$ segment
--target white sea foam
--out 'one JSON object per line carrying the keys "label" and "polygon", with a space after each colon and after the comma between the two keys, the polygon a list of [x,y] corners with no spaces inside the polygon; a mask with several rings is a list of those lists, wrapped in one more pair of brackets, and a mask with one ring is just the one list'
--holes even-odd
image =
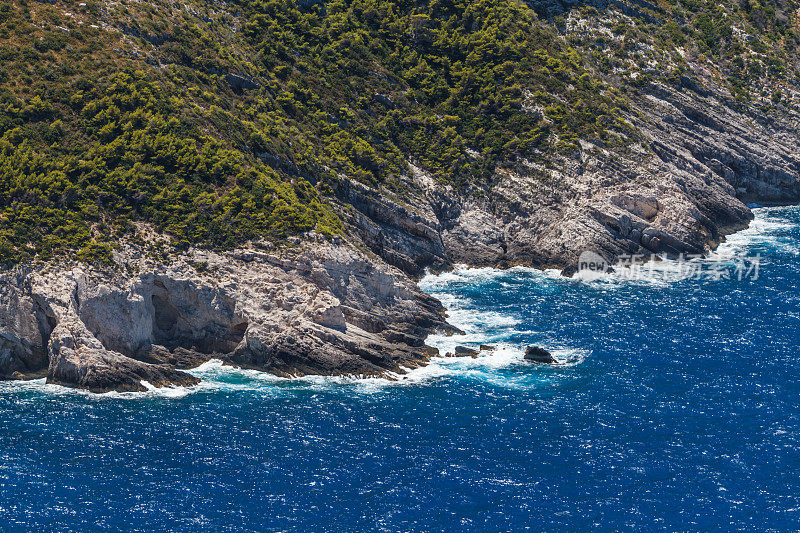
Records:
{"label": "white sea foam", "polygon": [[212,359],[187,372],[203,380],[211,382],[231,380],[229,378],[238,378],[246,380],[255,380],[272,383],[289,381],[290,378],[276,376],[271,374],[251,369],[246,369],[224,364],[220,359]]}
{"label": "white sea foam", "polygon": [[311,375],[295,377],[279,377],[268,373],[250,369],[243,369],[224,364],[219,360],[212,360],[189,372],[202,380],[207,387],[224,390],[255,390],[272,393],[295,389],[329,390],[333,388],[341,388],[362,393],[378,392],[388,387],[423,383],[428,380],[446,375],[446,371],[433,365],[411,369],[404,369],[404,373],[388,373],[386,377],[340,376],[325,376]]}
{"label": "white sea foam", "polygon": [[[525,372],[518,375],[509,375],[497,371],[517,365],[526,365],[524,354],[527,344],[508,343],[507,338],[522,335],[529,337],[542,336],[542,332],[531,330],[521,331],[514,327],[523,323],[520,318],[497,311],[487,312],[477,308],[467,297],[457,296],[451,293],[454,284],[469,284],[476,288],[498,284],[502,285],[501,280],[506,277],[510,279],[523,274],[533,283],[549,284],[563,281],[557,270],[545,271],[522,267],[505,270],[482,268],[471,269],[460,264],[454,271],[443,274],[426,276],[419,286],[441,300],[447,310],[449,322],[465,333],[457,335],[434,334],[427,337],[426,343],[438,349],[441,354],[454,353],[457,346],[465,346],[477,349],[482,345],[489,345],[493,349],[481,351],[476,357],[437,357],[432,360],[426,371],[442,375],[457,375],[462,378],[477,379],[499,386],[514,388],[531,385],[530,374]],[[587,354],[567,347],[546,346],[559,362],[556,367],[573,366],[583,361]]]}
{"label": "white sea foam", "polygon": [[114,391],[99,393],[53,384],[47,384],[45,378],[30,380],[0,382],[0,394],[7,393],[32,392],[50,396],[80,396],[96,400],[109,399],[131,399],[154,398],[180,398],[202,389],[202,384],[191,387],[176,386],[172,387],[156,387],[145,381],[140,382],[147,390],[138,392],[118,392]]}
{"label": "white sea foam", "polygon": [[796,241],[783,234],[795,227],[794,223],[787,221],[785,217],[800,210],[799,206],[781,206],[779,207],[762,207],[753,209],[755,217],[748,228],[730,235],[720,245],[712,256],[729,257],[748,253],[755,245],[770,245],[782,251],[800,255]]}
{"label": "white sea foam", "polygon": [[[485,380],[497,386],[515,388],[519,386],[518,380],[510,379],[497,374],[497,370],[524,363],[524,347],[505,343],[497,343],[494,350],[481,352],[478,357],[435,357],[425,366],[403,369],[402,373],[390,373],[385,377],[323,376],[306,376],[291,378],[278,377],[259,371],[242,369],[226,365],[215,359],[189,372],[203,380],[199,387],[220,390],[253,390],[274,395],[291,393],[290,391],[303,389],[333,391],[362,394],[380,393],[394,387],[415,386],[424,385],[441,378],[454,377]],[[551,351],[560,362],[554,367],[568,367],[581,363],[587,354],[570,348],[557,348]],[[435,336],[427,341],[435,347],[438,339],[461,339],[465,336]]]}
{"label": "white sea foam", "polygon": [[518,266],[503,270],[490,267],[473,268],[463,264],[457,264],[451,271],[439,274],[427,274],[419,281],[419,287],[426,292],[440,292],[462,284],[481,285],[505,278],[513,278],[522,274],[530,277],[534,280],[557,279],[561,278],[559,270],[555,269],[542,270],[530,267]]}
{"label": "white sea foam", "polygon": [[[427,275],[420,281],[420,287],[440,299],[448,311],[448,320],[463,331],[465,335],[431,335],[426,342],[439,349],[442,354],[453,351],[457,345],[476,347],[481,344],[495,345],[498,349],[475,359],[468,358],[436,359],[433,364],[446,367],[450,371],[467,371],[471,368],[492,369],[503,368],[522,362],[525,346],[508,344],[502,341],[517,332],[512,329],[521,322],[518,318],[495,311],[487,312],[475,309],[465,297],[454,295],[451,291],[460,285],[467,284],[478,287],[495,283],[506,289],[512,285],[503,280],[521,273],[530,279],[530,283],[585,283],[606,288],[614,288],[627,284],[641,284],[664,286],[686,279],[687,269],[694,268],[703,271],[728,265],[733,267],[733,262],[748,253],[755,244],[780,244],[780,233],[795,226],[782,218],[787,211],[798,207],[754,208],[756,218],[747,229],[729,236],[714,252],[703,258],[696,258],[690,262],[664,258],[646,263],[627,266],[615,265],[615,272],[607,274],[581,273],[570,279],[563,278],[557,270],[541,271],[523,267],[516,267],[505,271],[491,268],[469,268],[463,265],[456,266],[452,272],[436,275]],[[566,348],[547,347],[563,365],[575,365],[583,361],[588,354]],[[800,255],[795,245],[791,243],[796,254]]]}

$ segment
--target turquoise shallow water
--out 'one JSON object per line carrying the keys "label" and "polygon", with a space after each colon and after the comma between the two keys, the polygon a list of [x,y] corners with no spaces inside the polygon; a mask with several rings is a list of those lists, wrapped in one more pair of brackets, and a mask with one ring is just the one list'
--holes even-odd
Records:
{"label": "turquoise shallow water", "polygon": [[[212,361],[194,372],[205,380],[200,387],[131,395],[90,395],[37,382],[0,384],[0,523],[4,529],[109,530],[409,530],[628,529],[721,529],[782,530],[800,527],[800,356],[800,208],[758,208],[756,223],[724,244],[717,256],[701,264],[705,272],[729,268],[735,279],[676,279],[681,265],[666,261],[634,280],[620,274],[597,281],[576,281],[530,270],[461,269],[422,280],[423,289],[442,298],[466,336],[430,338],[443,351],[457,344],[488,343],[498,347],[494,354],[476,359],[439,360],[399,381],[324,379],[288,380],[225,368]],[[564,364],[539,368],[523,362],[521,349],[529,343],[549,347]],[[733,256],[762,254],[758,278],[736,279]]]}

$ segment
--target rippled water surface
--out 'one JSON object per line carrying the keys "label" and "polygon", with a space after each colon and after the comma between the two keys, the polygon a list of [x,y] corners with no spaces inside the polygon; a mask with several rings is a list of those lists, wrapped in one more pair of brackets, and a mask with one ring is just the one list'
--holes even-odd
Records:
{"label": "rippled water surface", "polygon": [[[193,372],[205,380],[200,387],[139,394],[90,395],[36,382],[0,385],[0,527],[6,529],[260,530],[478,530],[607,528],[620,529],[797,529],[800,525],[800,380],[800,208],[759,208],[753,227],[730,238],[704,267],[731,265],[728,255],[762,255],[758,279],[672,280],[673,263],[664,262],[642,279],[631,280],[620,274],[598,281],[563,280],[552,273],[526,270],[461,269],[422,280],[423,289],[441,298],[466,336],[430,338],[443,352],[459,344],[492,344],[498,350],[480,358],[438,360],[398,381],[324,379],[284,380],[253,372],[236,371],[211,362]],[[521,350],[529,343],[549,347],[562,363],[549,368],[524,363]]]}

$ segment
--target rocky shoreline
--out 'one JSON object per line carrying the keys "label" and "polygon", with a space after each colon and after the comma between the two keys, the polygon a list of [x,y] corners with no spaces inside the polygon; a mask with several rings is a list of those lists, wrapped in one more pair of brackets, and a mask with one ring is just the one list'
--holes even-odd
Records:
{"label": "rocky shoreline", "polygon": [[143,380],[153,386],[196,384],[198,379],[182,371],[215,357],[231,364],[285,376],[320,375],[387,376],[425,363],[438,352],[424,343],[433,331],[454,331],[440,302],[420,291],[415,282],[426,270],[444,271],[456,264],[507,267],[519,264],[573,270],[581,251],[592,250],[610,261],[623,254],[704,253],[753,218],[744,202],[797,202],[800,198],[800,117],[793,110],[771,118],[719,96],[723,90],[700,92],[651,84],[627,118],[644,134],[639,145],[612,153],[589,142],[551,168],[524,160],[498,172],[490,191],[457,191],[411,164],[402,199],[391,191],[374,189],[343,177],[334,193],[349,236],[331,242],[311,233],[281,249],[259,243],[226,253],[196,250],[155,258],[148,248],[124,243],[115,253],[113,269],[56,263],[22,265],[0,275],[0,379],[26,379],[45,375],[48,382],[100,392],[146,390]]}
{"label": "rocky shoreline", "polygon": [[379,376],[424,364],[436,351],[424,345],[424,338],[434,330],[455,331],[445,321],[443,307],[398,270],[349,246],[321,243],[305,244],[271,253],[254,249],[238,250],[224,255],[194,250],[166,264],[152,261],[139,249],[129,246],[116,255],[118,269],[103,270],[81,266],[21,267],[0,276],[0,377],[24,379],[46,373],[48,382],[96,391],[146,391],[143,380],[154,386],[196,384],[197,379],[177,369],[191,368],[214,357],[227,363],[290,377],[305,374]]}
{"label": "rocky shoreline", "polygon": [[800,114],[791,110],[766,116],[754,107],[745,107],[723,96],[726,92],[709,81],[710,89],[700,92],[652,83],[635,102],[634,110],[626,117],[644,135],[637,145],[613,152],[584,140],[580,149],[551,167],[524,160],[498,173],[490,190],[459,194],[414,167],[402,200],[388,191],[373,191],[358,183],[341,187],[339,199],[358,210],[348,221],[359,228],[366,244],[386,261],[414,275],[424,268],[445,269],[455,263],[502,267],[528,265],[543,268],[572,268],[583,251],[591,250],[611,261],[622,254],[659,254],[702,253],[719,244],[727,234],[746,228],[753,216],[744,202],[793,203],[800,200]]}

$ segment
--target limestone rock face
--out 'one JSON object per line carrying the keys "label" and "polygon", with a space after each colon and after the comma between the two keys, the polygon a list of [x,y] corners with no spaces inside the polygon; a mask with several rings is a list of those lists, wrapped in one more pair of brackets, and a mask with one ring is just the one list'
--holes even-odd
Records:
{"label": "limestone rock face", "polygon": [[97,339],[77,322],[59,324],[53,332],[49,348],[52,355],[47,376],[48,383],[77,387],[95,392],[119,391],[123,392],[147,390],[143,382],[158,387],[176,385],[188,386],[198,384],[198,379],[169,365],[158,365],[141,362],[118,353],[105,349]]}
{"label": "limestone rock face", "polygon": [[[269,254],[248,248],[223,255],[195,250],[165,265],[151,262],[135,247],[126,247],[117,257],[130,273],[52,266],[40,271],[19,269],[0,278],[0,350],[1,377],[23,376],[46,372],[48,382],[96,391],[142,391],[149,386],[194,385],[197,379],[175,367],[192,367],[215,356],[229,363],[285,375],[320,374],[385,375],[424,363],[436,351],[423,345],[425,336],[436,329],[448,330],[440,303],[420,291],[401,271],[348,247],[316,243]],[[208,265],[199,273],[191,264]]]}
{"label": "limestone rock face", "polygon": [[[391,256],[420,257],[414,250],[436,250],[436,258],[423,264],[437,270],[458,263],[480,266],[509,266],[517,264],[574,269],[582,251],[594,251],[611,263],[620,256],[631,254],[697,254],[706,252],[732,232],[747,227],[753,215],[744,202],[800,202],[800,114],[788,107],[767,116],[754,106],[743,106],[726,97],[726,89],[706,79],[708,87],[703,92],[651,83],[642,94],[631,98],[632,108],[625,118],[642,133],[641,141],[622,152],[583,141],[579,150],[549,168],[530,161],[518,161],[513,169],[500,169],[482,191],[457,192],[412,165],[407,181],[408,191],[403,201],[381,202],[379,217],[370,202],[391,193],[360,188],[360,202],[353,204],[363,220],[356,227],[370,235],[362,239],[374,252],[385,258]],[[413,212],[417,226],[434,229],[434,234],[409,231],[404,213]],[[419,275],[419,265],[405,269],[402,262],[395,263],[409,274]]]}
{"label": "limestone rock face", "polygon": [[[36,302],[36,311],[42,319],[42,339],[45,345],[44,360],[34,359],[28,364],[43,363],[48,368],[47,373],[48,382],[79,387],[96,392],[103,392],[111,390],[126,391],[142,391],[147,389],[141,382],[146,381],[154,386],[175,385],[191,385],[197,383],[196,378],[167,366],[147,364],[108,349],[90,330],[80,317],[81,302],[98,288],[93,285],[93,281],[81,268],[44,274],[36,272],[17,276],[18,284],[11,286]],[[118,316],[112,311],[127,308],[112,297],[108,299],[111,309],[105,313],[109,329],[119,329]],[[108,286],[101,285],[100,292],[108,292]],[[137,332],[133,328],[130,335],[135,336]]]}
{"label": "limestone rock face", "polygon": [[47,349],[47,343],[52,327],[42,309],[31,297],[27,289],[24,275],[12,273],[0,276],[0,378],[18,378],[35,376],[48,367]]}
{"label": "limestone rock face", "polygon": [[414,275],[421,274],[425,268],[442,269],[448,265],[434,206],[425,201],[417,202],[406,202],[410,198],[399,199],[386,190],[377,191],[355,181],[343,179],[337,184],[336,195],[345,204],[355,209],[343,209],[340,214],[344,220],[358,230],[360,239],[372,250],[388,263]]}

